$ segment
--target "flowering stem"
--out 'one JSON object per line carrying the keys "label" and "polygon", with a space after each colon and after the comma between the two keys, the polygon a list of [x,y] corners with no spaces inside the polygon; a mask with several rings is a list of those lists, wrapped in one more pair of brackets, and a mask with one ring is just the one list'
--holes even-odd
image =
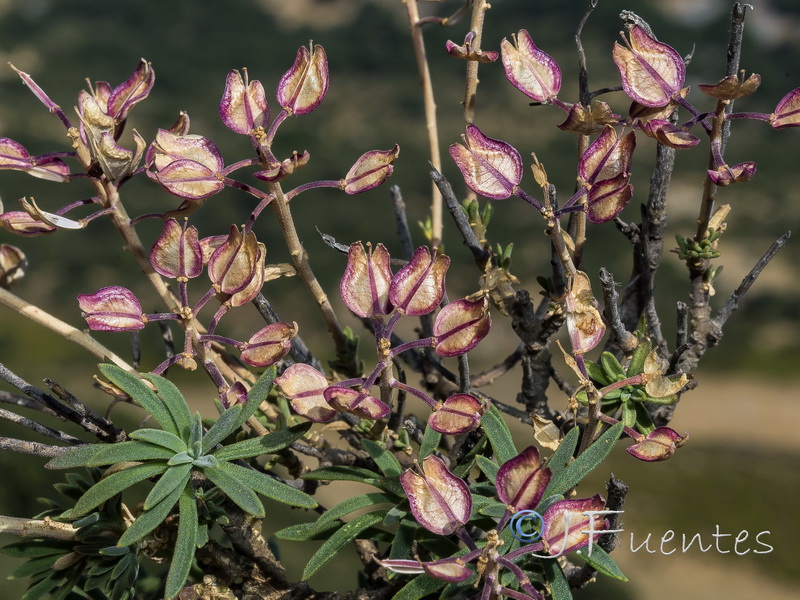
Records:
{"label": "flowering stem", "polygon": [[[430,72],[427,60],[417,3],[418,0],[405,0],[410,26],[413,47],[423,90],[426,124],[428,136],[431,165],[438,171],[442,171],[436,114],[436,106]],[[442,234],[442,198],[437,186],[432,182],[431,227],[431,244],[435,249],[440,245]]]}

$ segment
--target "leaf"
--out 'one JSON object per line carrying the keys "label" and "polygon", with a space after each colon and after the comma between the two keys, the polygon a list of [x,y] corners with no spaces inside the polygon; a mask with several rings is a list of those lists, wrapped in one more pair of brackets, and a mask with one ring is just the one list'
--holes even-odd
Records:
{"label": "leaf", "polygon": [[86,466],[97,466],[108,465],[120,462],[125,462],[159,460],[169,460],[175,453],[168,449],[161,446],[142,441],[126,441],[113,444],[102,445],[86,463]]}
{"label": "leaf", "polygon": [[45,468],[52,469],[64,469],[85,466],[97,451],[104,447],[100,444],[84,444],[70,449],[46,463]]}
{"label": "leaf", "polygon": [[182,440],[187,440],[191,426],[192,417],[185,399],[174,383],[163,377],[150,373],[141,375],[143,378],[150,382],[156,387],[158,394],[161,398],[169,411],[178,429],[177,434]]}
{"label": "leaf", "polygon": [[401,521],[390,550],[389,559],[400,559],[406,557],[411,556],[413,543],[416,532],[418,528],[417,524],[412,520],[405,519]]}
{"label": "leaf", "polygon": [[267,475],[257,471],[226,462],[221,462],[218,468],[250,488],[252,490],[262,495],[285,504],[306,508],[315,508],[318,504],[311,496],[300,490],[292,487]]}
{"label": "leaf", "polygon": [[169,599],[175,597],[181,590],[189,574],[194,559],[198,527],[198,512],[194,496],[190,487],[185,487],[182,492],[179,501],[179,521],[177,537],[173,555],[165,586],[165,597]]}
{"label": "leaf", "polygon": [[74,541],[41,540],[36,539],[34,540],[24,540],[10,544],[0,548],[0,553],[13,558],[22,558],[29,559],[52,555],[58,555],[63,554],[71,550],[74,545]]}
{"label": "leaf", "polygon": [[608,456],[623,431],[623,423],[618,423],[605,432],[585,451],[558,475],[554,473],[545,495],[563,494],[581,481]]}
{"label": "leaf", "polygon": [[421,574],[414,578],[402,588],[393,596],[393,600],[420,600],[435,592],[446,585],[446,581],[430,577],[426,574]]}
{"label": "leaf", "polygon": [[431,427],[426,427],[420,447],[419,452],[419,460],[423,459],[436,450],[439,446],[442,434],[436,431]]}
{"label": "leaf", "polygon": [[572,600],[573,598],[568,581],[565,577],[561,567],[556,560],[542,560],[541,563],[544,567],[545,574],[549,583],[552,597],[552,600]]}
{"label": "leaf", "polygon": [[174,434],[167,431],[152,429],[139,429],[130,434],[131,439],[142,441],[169,449],[176,453],[187,451],[188,448],[184,440]]}
{"label": "leaf", "polygon": [[19,579],[36,575],[42,573],[49,572],[60,555],[49,555],[28,560],[20,565],[6,577],[9,579]]}
{"label": "leaf", "polygon": [[201,453],[204,455],[208,453],[219,443],[234,431],[237,427],[239,417],[242,410],[242,405],[235,404],[223,412],[204,436],[202,440]]}
{"label": "leaf", "polygon": [[232,466],[228,463],[222,462],[216,467],[207,467],[202,469],[203,473],[223,492],[236,504],[246,512],[258,518],[263,518],[265,514],[263,505],[254,491],[232,474],[228,468]]}
{"label": "leaf", "polygon": [[173,490],[177,487],[181,488],[185,487],[189,480],[192,464],[188,463],[169,467],[165,473],[161,476],[148,495],[144,502],[144,510],[149,510],[166,497]]}
{"label": "leaf", "polygon": [[308,562],[302,576],[302,580],[307,580],[338,553],[343,547],[355,539],[366,529],[380,522],[389,510],[378,510],[360,516],[342,526],[321,546]]}
{"label": "leaf", "polygon": [[[561,441],[558,448],[549,459],[546,466],[550,468],[552,473],[551,484],[556,479],[559,474],[565,470],[570,463],[577,447],[580,431],[578,427],[573,427]],[[546,496],[549,495],[546,491]]]}
{"label": "leaf", "polygon": [[117,543],[118,547],[128,546],[136,542],[157,528],[167,517],[172,509],[178,501],[180,494],[185,490],[185,482],[183,487],[176,487],[164,498],[157,504],[150,509],[140,513],[134,522],[119,539]]}
{"label": "leaf", "polygon": [[402,467],[397,458],[382,445],[368,439],[362,439],[362,446],[368,453],[386,477],[398,477],[402,472]]}
{"label": "leaf", "polygon": [[140,378],[116,365],[112,364],[101,364],[99,369],[103,375],[143,407],[161,426],[165,430],[180,436],[180,431],[165,402],[144,383]]}
{"label": "leaf", "polygon": [[609,577],[626,583],[628,580],[614,560],[603,548],[594,543],[591,548],[591,553],[586,549],[577,551],[583,560],[599,572]]}
{"label": "leaf", "polygon": [[482,418],[481,425],[489,439],[499,463],[503,463],[518,455],[509,429],[505,421],[496,406],[491,404]]}
{"label": "leaf", "polygon": [[307,422],[285,429],[276,431],[263,436],[246,440],[225,446],[212,454],[220,461],[228,461],[262,455],[276,452],[288,446],[293,442],[303,436],[311,427],[313,423]]}
{"label": "leaf", "polygon": [[323,525],[319,525],[317,521],[308,523],[302,523],[290,526],[280,530],[275,533],[275,537],[281,540],[292,541],[299,541],[322,540],[328,539],[332,533],[341,527],[341,523],[334,521],[328,522]]}
{"label": "leaf", "polygon": [[276,372],[276,368],[273,366],[264,371],[253,386],[248,392],[248,398],[239,416],[239,421],[236,427],[241,427],[245,421],[255,414],[259,407],[267,398],[273,387]]}
{"label": "leaf", "polygon": [[71,518],[80,517],[115,495],[143,480],[161,473],[167,469],[166,463],[160,462],[136,465],[109,475],[90,488],[80,499],[71,511]]}
{"label": "leaf", "polygon": [[339,519],[343,516],[357,510],[384,503],[393,503],[396,501],[394,496],[381,492],[371,492],[349,498],[326,511],[315,523],[319,525],[326,524]]}
{"label": "leaf", "polygon": [[356,481],[377,487],[398,496],[403,497],[404,493],[397,479],[381,477],[376,473],[367,469],[360,468],[343,465],[336,465],[336,466],[320,468],[300,476],[304,479],[327,480],[345,480]]}
{"label": "leaf", "polygon": [[477,460],[478,466],[481,470],[493,484],[495,483],[497,474],[499,467],[495,462],[485,457],[486,456],[478,455]]}

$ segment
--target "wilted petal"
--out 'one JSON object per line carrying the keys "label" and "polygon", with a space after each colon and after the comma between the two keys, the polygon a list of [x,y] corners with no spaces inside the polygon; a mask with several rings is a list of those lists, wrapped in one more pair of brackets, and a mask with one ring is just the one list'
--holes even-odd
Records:
{"label": "wilted petal", "polygon": [[133,293],[124,287],[116,286],[103,287],[94,294],[82,294],[78,296],[79,306],[90,329],[98,331],[132,331],[144,328],[145,320],[140,303]]}
{"label": "wilted petal", "polygon": [[488,300],[484,297],[473,302],[466,299],[458,300],[447,304],[439,313],[434,324],[433,332],[436,339],[436,353],[442,356],[457,356],[472,350],[488,333],[491,326],[491,317],[488,311]]}
{"label": "wilted petal", "polygon": [[324,397],[330,405],[339,410],[350,413],[365,419],[375,420],[380,419],[388,415],[390,411],[390,407],[382,401],[366,393],[348,388],[333,386],[329,386],[324,393]]}
{"label": "wilted petal", "polygon": [[602,101],[597,101],[591,111],[581,104],[576,102],[571,108],[565,121],[558,126],[561,130],[570,131],[582,135],[593,135],[601,132],[605,125],[614,125],[618,123],[620,116],[613,113],[609,105]]}
{"label": "wilted petal", "polygon": [[584,272],[577,271],[572,281],[571,289],[566,293],[567,319],[567,325],[573,350],[577,354],[582,354],[594,348],[601,340],[605,332],[605,326],[592,293],[590,280]]}
{"label": "wilted petal", "polygon": [[220,399],[223,405],[226,409],[237,404],[244,405],[247,401],[247,390],[241,382],[236,382],[220,395]]}
{"label": "wilted petal", "polygon": [[296,322],[291,325],[281,322],[268,325],[257,332],[246,342],[241,346],[241,360],[249,365],[257,367],[267,367],[273,365],[286,355],[291,347],[291,341],[297,332]]}
{"label": "wilted petal", "polygon": [[633,186],[628,183],[630,175],[626,173],[621,173],[615,177],[597,182],[591,186],[587,199],[587,218],[594,223],[601,223],[609,221],[618,215],[631,199],[633,192]]}
{"label": "wilted petal", "polygon": [[0,288],[9,289],[17,282],[24,277],[27,266],[27,259],[24,253],[18,248],[12,245],[4,243],[0,245]]}
{"label": "wilted petal", "polygon": [[53,233],[57,231],[56,227],[49,225],[31,217],[28,213],[21,211],[11,211],[0,214],[0,225],[9,231],[16,234],[26,236],[35,236]]}
{"label": "wilted petal", "polygon": [[671,47],[654,39],[640,26],[634,25],[629,28],[629,48],[615,43],[613,50],[613,59],[620,73],[624,91],[633,100],[643,105],[653,107],[662,106],[668,103],[673,95],[681,90],[685,77],[685,65],[680,55]]}
{"label": "wilted petal", "polygon": [[421,475],[408,468],[400,477],[400,482],[409,500],[411,510],[417,521],[427,529],[440,535],[448,535],[466,523],[472,510],[472,498],[467,484],[448,470],[442,460],[430,454],[423,461]]}
{"label": "wilted petal", "polygon": [[278,103],[290,114],[302,115],[313,111],[323,100],[327,92],[329,84],[329,78],[327,58],[322,46],[311,44],[309,48],[303,47],[299,48],[294,64],[283,76],[278,84],[277,95]]}
{"label": "wilted petal", "polygon": [[219,110],[220,117],[227,127],[237,133],[248,134],[258,127],[263,127],[269,122],[269,110],[263,86],[257,79],[248,83],[246,70],[244,81],[239,71],[232,70],[228,75]]}
{"label": "wilted petal", "polygon": [[315,422],[327,422],[335,417],[336,411],[326,401],[323,394],[328,385],[326,377],[316,369],[306,364],[297,363],[290,366],[280,376],[275,379],[276,384],[283,395],[289,399],[294,410],[299,414]]}
{"label": "wilted petal", "polygon": [[148,96],[154,84],[155,74],[149,62],[142,58],[137,68],[128,80],[119,85],[111,92],[106,101],[106,112],[118,122],[124,120],[131,109]]}
{"label": "wilted petal", "polygon": [[675,453],[676,449],[684,444],[688,438],[688,433],[682,437],[674,430],[668,427],[659,427],[650,433],[640,441],[626,449],[628,453],[643,461],[649,462],[653,462],[665,460],[669,458]]}
{"label": "wilted petal", "polygon": [[392,279],[390,287],[389,296],[391,303],[405,314],[411,316],[418,316],[430,313],[438,306],[444,296],[445,282],[445,275],[450,263],[449,257],[437,253],[433,258],[427,247],[421,246],[415,252],[410,262],[396,273]]}
{"label": "wilted petal", "polygon": [[510,507],[512,511],[531,510],[535,508],[542,496],[551,478],[551,472],[549,468],[542,469],[538,449],[534,446],[530,446],[516,457],[509,460],[500,467],[497,474],[496,485],[499,500]]}
{"label": "wilted petal", "polygon": [[215,288],[219,292],[232,295],[246,288],[255,275],[259,252],[258,244],[255,235],[251,232],[243,235],[236,226],[231,226],[228,237],[223,244],[214,251],[208,262],[208,275]]}
{"label": "wilted petal", "polygon": [[429,416],[428,423],[435,431],[446,434],[457,435],[475,429],[480,423],[485,407],[477,398],[468,394],[457,394],[450,397]]}
{"label": "wilted petal", "polygon": [[756,163],[747,161],[733,166],[723,165],[714,170],[709,169],[707,172],[712,181],[718,186],[723,187],[736,183],[749,181],[755,174],[757,170]]}
{"label": "wilted petal", "polygon": [[633,130],[620,139],[613,127],[606,125],[601,134],[587,149],[582,155],[579,164],[578,170],[580,178],[585,182],[592,183],[596,181],[613,178],[621,173],[629,173],[633,150],[635,146],[635,135]]}
{"label": "wilted petal", "polygon": [[668,121],[660,119],[651,119],[651,120],[640,123],[642,131],[649,136],[657,140],[661,143],[667,146],[678,149],[690,148],[698,144],[701,140],[687,131]]}
{"label": "wilted petal", "polygon": [[373,317],[387,314],[391,308],[389,301],[389,287],[392,277],[390,266],[390,255],[383,244],[378,244],[374,251],[369,244],[366,253],[362,244],[357,242],[351,245],[348,254],[348,261],[346,269],[340,284],[340,291],[343,300],[350,310],[362,318]]}
{"label": "wilted petal", "polygon": [[592,543],[598,542],[598,533],[608,528],[608,522],[595,514],[593,524],[590,529],[591,517],[582,513],[586,512],[603,511],[605,503],[601,495],[596,495],[587,499],[564,500],[557,502],[547,509],[542,516],[545,524],[542,536],[542,544],[546,552],[552,556],[556,556],[569,553],[590,545],[590,534],[582,532],[594,531]]}
{"label": "wilted petal", "polygon": [[203,265],[202,251],[198,238],[198,231],[194,226],[188,227],[182,226],[174,219],[170,218],[166,221],[163,232],[156,241],[150,252],[150,261],[154,269],[161,275],[171,278],[193,278],[199,276],[202,271]]}
{"label": "wilted petal", "polygon": [[348,194],[357,194],[374,188],[382,184],[391,174],[393,170],[393,163],[399,155],[399,146],[395,145],[391,150],[385,151],[374,150],[363,154],[349,170],[344,180],[344,191]]}
{"label": "wilted petal", "polygon": [[675,396],[688,382],[688,378],[686,374],[674,375],[668,377],[663,375],[668,367],[667,361],[661,358],[656,348],[653,348],[646,356],[643,366],[643,373],[645,377],[645,390],[651,399],[668,399],[664,403],[672,404],[675,400]]}
{"label": "wilted petal", "polygon": [[518,32],[515,41],[516,47],[505,38],[501,43],[501,54],[506,76],[513,85],[527,96],[539,102],[548,102],[557,96],[561,86],[561,74],[560,69],[554,59],[537,48],[527,31],[523,29]]}
{"label": "wilted petal", "polygon": [[49,226],[56,227],[60,229],[76,230],[84,228],[86,224],[85,222],[77,221],[52,213],[40,209],[36,203],[35,199],[31,196],[30,200],[22,197],[19,201],[21,206],[32,218],[41,222]]}
{"label": "wilted petal", "polygon": [[59,182],[64,182],[69,180],[70,169],[64,161],[56,157],[51,157],[44,156],[40,157],[32,157],[31,166],[27,171],[29,175],[45,180]]}
{"label": "wilted petal", "polygon": [[469,125],[463,138],[466,145],[454,144],[450,146],[449,152],[462,174],[468,187],[477,193],[491,199],[504,199],[509,197],[521,180],[523,164],[519,152],[508,143],[485,136],[475,125]]}
{"label": "wilted petal", "polygon": [[703,94],[719,99],[728,100],[733,100],[745,96],[751,95],[757,90],[761,82],[760,74],[753,74],[745,80],[744,77],[744,71],[741,71],[738,77],[735,75],[731,75],[721,80],[716,84],[712,85],[701,84],[697,86]]}
{"label": "wilted petal", "polygon": [[800,126],[800,88],[796,88],[783,97],[776,107],[775,111],[771,114],[769,122],[773,128],[778,129]]}
{"label": "wilted petal", "polygon": [[390,571],[401,574],[421,574],[425,572],[421,562],[416,560],[406,559],[388,559],[384,560],[378,560],[378,563]]}

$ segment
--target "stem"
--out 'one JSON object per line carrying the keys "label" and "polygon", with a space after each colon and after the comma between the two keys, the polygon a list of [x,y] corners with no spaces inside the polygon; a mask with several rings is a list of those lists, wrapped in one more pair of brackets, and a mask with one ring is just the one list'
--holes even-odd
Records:
{"label": "stem", "polygon": [[43,520],[20,518],[0,515],[0,533],[16,535],[22,537],[40,537],[61,540],[74,540],[78,530],[68,523],[54,521],[48,518]]}
{"label": "stem", "polygon": [[[473,124],[475,113],[475,103],[477,88],[479,81],[478,76],[479,62],[471,60],[467,62],[464,104],[464,115],[465,127]],[[474,35],[470,44],[473,51],[480,52],[485,13],[491,6],[484,0],[474,0],[470,26],[470,30]]]}
{"label": "stem", "polygon": [[[436,106],[430,72],[427,60],[422,31],[420,26],[417,0],[404,0],[407,8],[413,47],[422,85],[431,164],[438,171],[442,171],[436,115]],[[431,244],[435,249],[440,245],[442,234],[442,199],[437,187],[432,183],[431,224]]]}

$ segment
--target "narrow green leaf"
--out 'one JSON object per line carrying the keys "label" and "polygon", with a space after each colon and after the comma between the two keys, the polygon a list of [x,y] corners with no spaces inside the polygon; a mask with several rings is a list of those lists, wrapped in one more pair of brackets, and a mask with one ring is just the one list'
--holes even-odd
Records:
{"label": "narrow green leaf", "polygon": [[169,467],[165,473],[158,480],[146,498],[143,506],[144,510],[149,510],[170,494],[176,487],[184,488],[189,481],[192,464],[188,463]]}
{"label": "narrow green leaf", "polygon": [[578,553],[583,560],[599,572],[609,577],[626,583],[628,580],[614,560],[605,550],[596,544],[593,544],[590,555],[588,547],[578,551]]}
{"label": "narrow green leaf", "polygon": [[492,446],[497,460],[501,464],[517,456],[517,452],[509,429],[505,421],[496,406],[490,404],[488,409],[483,416],[481,420],[481,424]]}
{"label": "narrow green leaf", "polygon": [[248,468],[226,462],[221,462],[218,468],[236,481],[240,482],[252,490],[262,495],[285,504],[306,508],[314,508],[318,505],[314,498],[304,492],[272,478],[267,475]]}
{"label": "narrow green leaf", "polygon": [[303,436],[311,427],[314,423],[306,422],[286,429],[280,430],[259,437],[246,440],[225,446],[212,454],[220,461],[228,461],[252,457],[276,452],[287,447],[293,442]]}
{"label": "narrow green leaf", "polygon": [[495,483],[497,474],[499,470],[499,466],[493,461],[484,456],[480,455],[477,458],[477,463],[479,468],[487,477],[493,484]]}
{"label": "narrow green leaf", "polygon": [[644,365],[646,358],[652,350],[652,343],[648,337],[643,337],[639,342],[632,356],[627,368],[626,375],[631,377],[640,373],[644,370]]}
{"label": "narrow green leaf", "polygon": [[362,446],[368,453],[375,462],[383,474],[387,477],[397,477],[401,474],[403,470],[397,458],[382,445],[368,439],[362,439]]}
{"label": "narrow green leaf", "polygon": [[381,492],[372,492],[352,497],[327,510],[317,521],[316,523],[321,525],[339,519],[345,515],[358,510],[383,503],[394,503],[396,499],[392,496]]}
{"label": "narrow green leaf", "polygon": [[414,537],[416,532],[419,527],[415,521],[404,519],[400,523],[394,540],[392,544],[389,556],[390,559],[404,559],[412,556],[412,552]]}
{"label": "narrow green leaf", "polygon": [[131,439],[144,441],[172,450],[174,454],[188,450],[187,444],[178,436],[170,432],[156,429],[145,428],[134,431],[130,435]]}
{"label": "narrow green leaf", "polygon": [[137,465],[109,475],[90,488],[80,499],[71,511],[71,518],[80,517],[115,495],[139,482],[164,472],[167,468],[166,462],[156,462]]}
{"label": "narrow green leaf", "polygon": [[437,432],[432,427],[428,426],[425,430],[419,451],[419,460],[422,461],[427,456],[434,452],[438,448],[441,441],[441,433]]}
{"label": "narrow green leaf", "polygon": [[573,600],[569,584],[557,560],[542,560],[541,563],[544,568],[545,574],[549,583],[551,592],[552,600]]}
{"label": "narrow green leaf", "polygon": [[121,547],[131,545],[153,531],[166,519],[177,502],[184,489],[180,487],[175,487],[170,493],[157,504],[150,509],[140,513],[132,525],[118,540],[117,545]]}
{"label": "narrow green leaf", "polygon": [[91,458],[97,451],[106,446],[105,444],[85,444],[69,449],[62,454],[50,460],[45,466],[45,468],[52,469],[65,469],[85,466]]}
{"label": "narrow green leaf", "polygon": [[28,559],[63,554],[69,551],[74,545],[74,541],[42,540],[24,540],[10,544],[0,548],[0,553],[10,557]]}
{"label": "narrow green leaf", "polygon": [[158,394],[166,406],[176,424],[178,431],[176,432],[179,437],[184,440],[188,440],[189,433],[191,428],[191,415],[186,400],[174,383],[163,377],[150,373],[141,375],[143,378],[151,382],[156,388]]}
{"label": "narrow green leaf", "polygon": [[383,525],[389,527],[393,527],[408,515],[410,509],[408,501],[404,499],[390,509],[383,521]]}
{"label": "narrow green leaf", "polygon": [[198,529],[198,512],[194,496],[190,487],[185,487],[182,492],[179,501],[179,526],[173,555],[165,586],[165,597],[169,599],[174,598],[181,590],[189,574],[194,559]]}
{"label": "narrow green leaf", "polygon": [[548,461],[546,466],[551,469],[551,481],[567,468],[571,461],[577,447],[580,431],[578,427],[573,427],[561,441],[558,447]]}
{"label": "narrow green leaf", "polygon": [[[241,481],[235,476],[231,475],[226,467],[233,466],[228,463],[222,462],[216,468],[210,467],[202,469],[203,473],[223,492],[236,504],[245,511],[258,518],[263,518],[265,515],[264,507],[257,495],[250,487]],[[240,469],[245,470],[241,466]]]}
{"label": "narrow green leaf", "polygon": [[21,600],[38,600],[53,590],[60,584],[62,580],[59,575],[55,573],[38,582],[27,589]]}
{"label": "narrow green leaf", "polygon": [[591,361],[586,360],[585,365],[589,378],[598,383],[602,387],[610,385],[613,381],[606,373],[602,366]]}
{"label": "narrow green leaf", "polygon": [[506,505],[500,502],[493,502],[493,501],[483,506],[478,510],[479,514],[498,518],[502,517],[508,509]]}
{"label": "narrow green leaf", "polygon": [[[143,441],[126,441],[118,443],[102,445],[86,463],[87,466],[97,466],[108,465],[120,462],[125,462],[159,460],[169,460],[174,454],[174,452],[162,446]],[[152,430],[165,433],[159,430]]]}
{"label": "narrow green leaf", "polygon": [[191,426],[188,444],[189,451],[195,453],[195,456],[202,454],[201,449],[201,445],[204,431],[201,414],[195,412]]}
{"label": "narrow green leaf", "polygon": [[242,410],[242,405],[236,404],[223,412],[204,436],[202,442],[202,454],[207,454],[219,443],[234,431],[238,427],[237,423]]}
{"label": "narrow green leaf", "polygon": [[289,541],[299,541],[322,540],[328,539],[333,532],[339,529],[342,524],[337,521],[331,521],[321,525],[316,522],[298,524],[287,527],[278,531],[274,535],[279,539]]}
{"label": "narrow green leaf", "polygon": [[50,555],[28,560],[17,567],[12,573],[8,575],[8,579],[19,579],[50,571],[54,563],[62,555]]}
{"label": "narrow green leaf", "polygon": [[475,464],[477,457],[483,455],[488,441],[487,436],[482,436],[479,440],[467,454],[464,458],[453,471],[453,474],[460,478],[466,478],[471,469]]}
{"label": "narrow green leaf", "polygon": [[234,429],[240,427],[249,418],[255,414],[262,402],[266,401],[268,396],[272,389],[275,376],[276,376],[276,367],[273,366],[265,370],[247,394],[247,402],[243,405],[243,409],[239,416],[239,421]]}
{"label": "narrow green leaf", "polygon": [[366,529],[380,522],[388,511],[384,509],[367,513],[345,524],[334,533],[317,551],[308,562],[303,573],[302,579],[307,580],[338,553],[343,547],[357,538]]}
{"label": "narrow green leaf", "polygon": [[555,494],[564,494],[578,483],[605,459],[611,451],[623,430],[623,423],[617,423],[605,432],[575,460],[567,467],[557,475],[554,474],[544,496]]}
{"label": "narrow green leaf", "polygon": [[402,588],[393,596],[393,600],[420,600],[442,588],[448,583],[443,580],[433,578],[425,574],[419,574]]}
{"label": "narrow green leaf", "polygon": [[329,467],[322,467],[301,475],[301,479],[323,480],[340,481],[338,480],[357,481],[363,483],[368,483],[376,479],[380,476],[373,471],[367,469],[342,465],[336,465]]}
{"label": "narrow green leaf", "polygon": [[113,364],[102,364],[98,368],[104,376],[128,394],[149,413],[150,413],[163,429],[180,436],[180,431],[163,399],[154,392],[137,376]]}

